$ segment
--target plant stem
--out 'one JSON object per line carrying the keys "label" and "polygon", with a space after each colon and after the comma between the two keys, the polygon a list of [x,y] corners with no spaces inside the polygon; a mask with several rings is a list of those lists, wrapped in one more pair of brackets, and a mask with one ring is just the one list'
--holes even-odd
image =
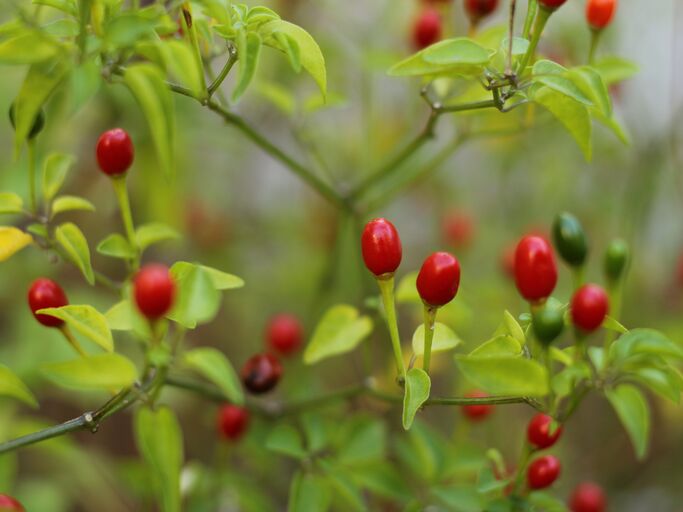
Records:
{"label": "plant stem", "polygon": [[571,270],[573,282],[574,291],[578,290],[584,283],[585,279],[585,266],[583,265],[579,267],[572,267]]}
{"label": "plant stem", "polygon": [[[607,287],[608,295],[608,302],[610,310],[610,316],[619,323],[620,320],[623,296],[623,278],[616,282],[610,282]],[[611,344],[614,340],[616,336],[616,332],[612,330],[608,330],[605,336],[604,349],[604,354],[606,358]]]}
{"label": "plant stem", "polygon": [[87,357],[87,353],[83,349],[78,341],[73,335],[73,334],[67,326],[66,323],[59,328],[60,331],[68,342],[81,357]]}
{"label": "plant stem", "polygon": [[428,375],[429,373],[431,358],[432,345],[434,334],[435,323],[437,308],[429,305],[425,304],[423,309],[424,321],[424,338],[423,369]]}
{"label": "plant stem", "polygon": [[115,177],[111,179],[118,201],[124,227],[129,244],[135,255],[133,263],[133,270],[136,270],[139,265],[139,251],[137,245],[128,192],[126,184],[126,176],[124,175],[120,177]]}
{"label": "plant stem", "polygon": [[36,156],[35,139],[29,139],[27,146],[28,166],[29,187],[30,203],[31,212],[35,215],[37,214],[37,203],[36,180]]}
{"label": "plant stem", "polygon": [[528,4],[527,13],[523,30],[523,36],[525,39],[529,39],[530,33],[533,23],[538,11],[538,0],[528,0]]}
{"label": "plant stem", "polygon": [[601,37],[603,31],[601,29],[597,29],[591,28],[591,38],[589,51],[588,58],[588,63],[592,65],[594,62],[596,53]]}
{"label": "plant stem", "polygon": [[193,22],[190,3],[187,0],[182,6],[183,24],[188,35],[189,41],[193,49],[193,54],[197,71],[201,81],[201,97],[208,99],[209,95],[204,77],[203,62],[200,51],[198,41],[195,24]]}
{"label": "plant stem", "polygon": [[221,70],[219,74],[208,87],[208,97],[210,98],[217,90],[228,75],[234,65],[237,61],[237,54],[234,49],[230,46],[229,53],[229,57]]}
{"label": "plant stem", "polygon": [[389,278],[378,277],[377,282],[379,286],[385,311],[387,325],[389,332],[396,363],[399,379],[405,379],[406,370],[401,348],[401,344],[397,321],[394,296],[394,277],[392,273]]}
{"label": "plant stem", "polygon": [[518,74],[523,75],[527,66],[534,56],[542,33],[549,18],[553,11],[541,6],[537,13],[529,46],[518,67]]}

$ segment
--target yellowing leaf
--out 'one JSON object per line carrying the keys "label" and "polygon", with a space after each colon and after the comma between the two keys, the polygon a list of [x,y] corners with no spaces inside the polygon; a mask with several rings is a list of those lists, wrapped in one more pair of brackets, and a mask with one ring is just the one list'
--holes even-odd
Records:
{"label": "yellowing leaf", "polygon": [[16,228],[12,227],[0,227],[0,261],[4,261],[8,259],[13,255],[28,245],[32,243],[33,240],[31,236]]}

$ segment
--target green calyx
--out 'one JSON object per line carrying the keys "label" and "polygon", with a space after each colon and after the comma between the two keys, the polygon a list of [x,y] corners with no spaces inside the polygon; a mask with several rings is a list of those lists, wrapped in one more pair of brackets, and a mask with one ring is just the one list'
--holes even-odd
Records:
{"label": "green calyx", "polygon": [[572,214],[565,212],[560,214],[556,217],[552,227],[552,233],[554,244],[563,260],[569,265],[573,267],[581,267],[585,263],[588,252],[588,246],[586,236],[582,226],[578,219]]}
{"label": "green calyx", "polygon": [[535,313],[532,320],[533,330],[536,337],[541,344],[547,347],[560,336],[564,328],[564,315],[562,310],[558,309],[552,309],[547,307]]}
{"label": "green calyx", "polygon": [[623,276],[628,265],[630,257],[630,253],[629,248],[625,241],[621,239],[616,239],[611,241],[605,252],[603,267],[604,273],[608,281],[613,283],[619,281]]}
{"label": "green calyx", "polygon": [[[45,122],[45,115],[42,109],[41,109],[35,119],[27,138],[31,139],[35,138],[42,130],[44,126]],[[9,110],[9,119],[11,124],[14,129],[16,129],[15,120],[15,105],[16,104],[12,103]]]}

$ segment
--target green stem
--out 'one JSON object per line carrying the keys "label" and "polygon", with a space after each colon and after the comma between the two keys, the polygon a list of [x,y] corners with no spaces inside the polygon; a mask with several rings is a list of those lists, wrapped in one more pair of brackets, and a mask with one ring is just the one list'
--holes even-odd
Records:
{"label": "green stem", "polygon": [[183,20],[183,24],[193,50],[193,54],[198,73],[201,78],[201,98],[208,99],[209,95],[204,77],[203,66],[203,61],[200,52],[195,24],[192,21],[192,16],[190,4],[189,2],[184,2],[182,8]]}
{"label": "green stem", "polygon": [[550,10],[544,7],[540,7],[536,17],[530,42],[529,47],[519,64],[518,69],[518,75],[523,75],[527,66],[534,56],[543,31],[548,20],[553,11]]}
{"label": "green stem", "polygon": [[588,63],[592,65],[594,62],[596,53],[601,37],[603,31],[601,29],[597,29],[591,28],[591,38],[589,51],[588,58]]}
{"label": "green stem", "polygon": [[126,182],[126,176],[125,175],[118,177],[113,177],[112,182],[119,205],[124,227],[129,244],[135,255],[133,263],[133,270],[136,270],[139,265],[139,251],[137,245],[134,226]]}
{"label": "green stem", "polygon": [[386,319],[396,363],[399,378],[404,380],[406,372],[405,365],[403,358],[397,320],[394,296],[394,277],[392,273],[388,278],[377,277],[377,282],[379,286],[385,311]]}
{"label": "green stem", "polygon": [[36,156],[35,139],[29,139],[27,152],[28,156],[28,163],[29,189],[31,213],[36,214],[38,208],[37,203],[36,180]]}
{"label": "green stem", "polygon": [[527,13],[523,30],[523,38],[529,39],[530,33],[533,23],[538,11],[538,0],[528,0],[528,6]]}
{"label": "green stem", "polygon": [[524,446],[521,453],[517,468],[517,473],[513,487],[512,494],[514,496],[519,496],[521,491],[523,487],[524,477],[526,473],[526,468],[534,451],[533,449],[527,441],[525,441]]}
{"label": "green stem", "polygon": [[584,284],[585,280],[585,266],[583,265],[578,267],[572,267],[571,270],[573,282],[574,291],[578,290]]}
{"label": "green stem", "polygon": [[423,368],[426,373],[429,374],[431,358],[432,345],[434,334],[436,314],[438,308],[425,304],[423,309],[424,321],[424,343]]}
{"label": "green stem", "polygon": [[[609,301],[608,302],[610,310],[609,312],[611,317],[618,322],[620,321],[623,296],[623,279],[621,279],[617,282],[610,282],[607,287]],[[616,332],[612,330],[608,330],[605,336],[604,351],[605,358],[607,356],[610,346],[616,337]]]}
{"label": "green stem", "polygon": [[81,357],[87,357],[87,354],[73,335],[67,326],[65,324],[58,328],[68,342]]}
{"label": "green stem", "polygon": [[551,411],[551,415],[554,415],[555,407],[555,397],[552,385],[553,373],[553,363],[549,347],[543,347],[542,352],[543,357],[547,372],[548,397],[549,409]]}
{"label": "green stem", "polygon": [[223,82],[228,75],[234,65],[237,61],[237,54],[231,47],[229,50],[229,57],[219,74],[208,87],[208,96],[209,98],[213,95]]}

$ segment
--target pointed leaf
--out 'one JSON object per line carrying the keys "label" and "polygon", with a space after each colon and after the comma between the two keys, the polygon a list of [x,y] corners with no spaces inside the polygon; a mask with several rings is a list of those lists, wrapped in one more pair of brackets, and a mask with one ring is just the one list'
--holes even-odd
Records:
{"label": "pointed leaf", "polygon": [[61,225],[55,230],[55,237],[57,241],[62,247],[75,265],[79,268],[89,283],[94,285],[94,274],[91,266],[90,253],[87,241],[79,228],[74,224],[69,222]]}
{"label": "pointed leaf", "polygon": [[52,205],[52,212],[51,210],[52,217],[60,213],[77,210],[86,211],[95,211],[95,206],[89,201],[81,197],[64,195],[56,198]]}
{"label": "pointed leaf", "polygon": [[403,405],[403,412],[402,421],[404,430],[409,430],[412,425],[416,414],[425,401],[429,398],[431,383],[429,376],[425,371],[419,368],[412,368],[407,372],[405,382],[405,391]]}
{"label": "pointed leaf", "polygon": [[69,361],[44,365],[41,369],[44,375],[53,382],[66,388],[81,390],[86,389],[101,389],[110,390],[114,388],[122,388],[132,385],[137,378],[137,369],[131,361],[123,356],[115,353],[107,353],[84,357]]}
{"label": "pointed leaf", "polygon": [[464,376],[476,386],[491,394],[498,395],[545,396],[548,392],[548,380],[546,368],[535,361],[518,357],[494,357],[456,356],[456,363]]}
{"label": "pointed leaf", "polygon": [[236,101],[243,95],[253,78],[258,64],[262,42],[260,37],[257,33],[251,32],[246,33],[240,32],[236,41],[238,56],[238,62],[239,66],[238,71],[237,83],[232,95],[232,100]]}
{"label": "pointed leaf", "polygon": [[148,223],[137,228],[135,235],[137,245],[140,251],[143,251],[150,246],[163,241],[170,240],[179,239],[180,235],[177,231],[162,223]]}
{"label": "pointed leaf", "polygon": [[225,355],[217,349],[208,347],[192,349],[184,354],[184,362],[210,381],[220,388],[229,400],[239,405],[244,404],[244,396],[239,378],[232,365]]}
{"label": "pointed leaf", "polygon": [[627,384],[622,384],[612,390],[607,390],[606,395],[609,401],[615,410],[622,424],[628,433],[634,448],[637,457],[642,460],[645,456],[647,452],[649,440],[650,422],[650,411],[646,400],[642,393],[634,386]]}
{"label": "pointed leaf", "polygon": [[267,449],[282,454],[299,459],[303,459],[307,453],[304,447],[302,437],[299,431],[290,425],[286,424],[280,424],[273,428],[266,439],[265,445]]}
{"label": "pointed leaf", "polygon": [[199,266],[195,265],[182,265],[174,264],[170,271],[176,282],[178,291],[175,305],[168,318],[179,323],[185,327],[192,329],[196,327],[198,323],[205,323],[214,318],[220,306],[221,297],[213,282],[209,273]]}
{"label": "pointed leaf", "polygon": [[117,233],[109,235],[98,244],[96,248],[97,252],[103,255],[115,258],[130,260],[135,257],[135,252],[130,246],[127,240],[121,235]]}
{"label": "pointed leaf", "polygon": [[47,315],[61,319],[72,329],[108,352],[113,352],[114,348],[114,344],[111,332],[106,317],[90,305],[68,305],[57,308],[47,308],[39,310],[38,313]]}
{"label": "pointed leaf", "polygon": [[14,193],[10,192],[0,192],[0,214],[21,213],[23,210],[23,201],[21,197]]}
{"label": "pointed leaf", "polygon": [[0,226],[0,262],[5,261],[22,249],[33,242],[33,240],[31,236],[16,228]]}
{"label": "pointed leaf", "polygon": [[69,170],[74,164],[76,160],[74,156],[66,154],[56,153],[52,153],[45,159],[42,178],[43,196],[46,202],[50,202],[62,186]]}
{"label": "pointed leaf", "polygon": [[304,363],[313,364],[323,359],[346,353],[352,350],[372,332],[372,320],[366,316],[361,316],[356,308],[343,304],[332,307],[325,313],[315,329],[311,340],[304,353]]}
{"label": "pointed leaf", "polygon": [[17,399],[34,408],[38,408],[38,403],[33,395],[26,385],[7,367],[0,364],[0,396],[7,396]]}

